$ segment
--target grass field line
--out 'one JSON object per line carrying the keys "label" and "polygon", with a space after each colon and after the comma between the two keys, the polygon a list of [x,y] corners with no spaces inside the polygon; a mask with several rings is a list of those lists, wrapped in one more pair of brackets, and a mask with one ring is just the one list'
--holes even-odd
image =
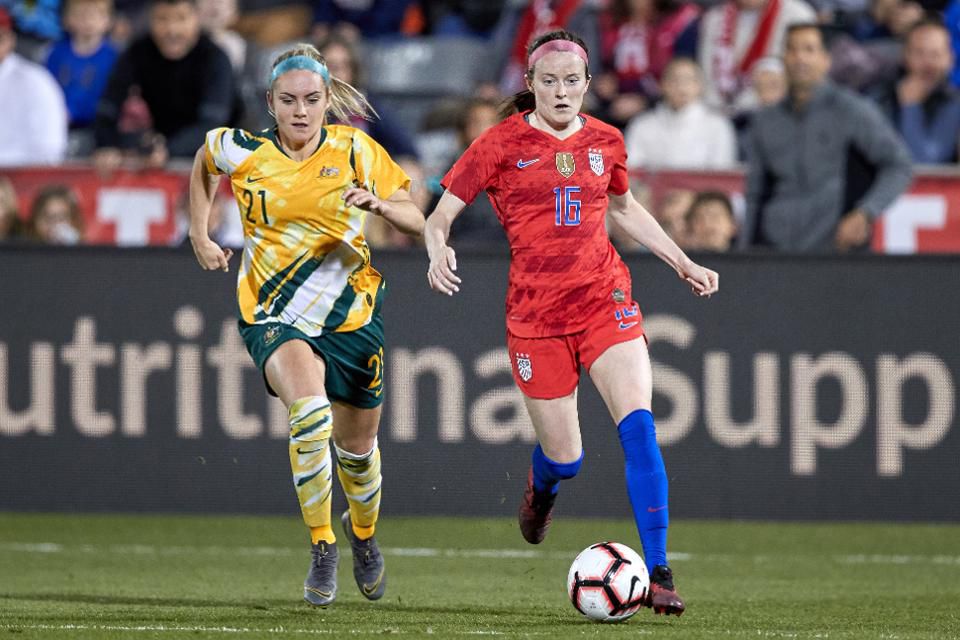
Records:
{"label": "grass field line", "polygon": [[[235,634],[278,635],[341,635],[345,634],[368,635],[370,630],[346,630],[342,628],[331,629],[303,628],[293,628],[281,626],[265,628],[189,625],[129,625],[41,624],[13,624],[4,626],[7,630],[34,631],[105,631],[129,633],[212,633]],[[458,630],[445,628],[442,632],[443,636],[489,636],[505,635],[503,631],[489,630]],[[392,635],[400,635],[414,633],[418,635],[435,633],[430,627],[407,631],[396,627],[382,629],[381,633]],[[548,635],[547,632],[528,632],[522,634],[526,636]]]}
{"label": "grass field line", "polygon": [[[52,554],[65,553],[176,556],[203,555],[258,556],[285,556],[290,557],[302,555],[303,549],[299,547],[259,546],[238,547],[215,545],[202,546],[127,544],[97,545],[87,544],[71,545],[49,542],[30,543],[0,543],[0,552]],[[528,549],[497,549],[417,547],[381,547],[382,551],[386,556],[463,559],[531,559],[568,560],[576,555],[578,551],[547,551]],[[834,561],[842,564],[859,565],[897,565],[916,564],[960,567],[960,555],[838,554],[831,557]],[[732,554],[696,554],[681,552],[669,552],[670,561],[683,562],[690,561],[707,562],[730,561],[743,562],[743,556]],[[785,556],[766,554],[748,556],[756,563],[774,562]]]}

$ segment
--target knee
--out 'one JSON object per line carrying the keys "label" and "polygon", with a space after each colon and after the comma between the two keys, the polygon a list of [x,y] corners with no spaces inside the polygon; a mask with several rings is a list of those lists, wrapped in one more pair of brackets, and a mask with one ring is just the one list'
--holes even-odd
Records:
{"label": "knee", "polygon": [[619,436],[622,442],[633,442],[642,444],[651,443],[656,443],[656,429],[654,419],[652,413],[648,410],[644,409],[640,409],[632,412],[622,419],[618,427]]}
{"label": "knee", "polygon": [[550,475],[558,479],[569,479],[575,477],[578,473],[582,465],[583,457],[583,452],[582,448],[578,450],[561,451],[556,457],[547,456],[543,451],[539,444],[534,454],[534,464],[541,463],[547,467]]}
{"label": "knee", "polygon": [[325,396],[308,396],[299,399],[292,403],[289,410],[290,432],[290,441],[303,442],[315,442],[329,439],[333,426],[332,411],[329,401]]}
{"label": "knee", "polygon": [[350,434],[338,434],[334,439],[338,451],[346,452],[355,456],[363,456],[370,453],[377,445],[377,440],[376,433],[371,434],[359,433],[352,433]]}

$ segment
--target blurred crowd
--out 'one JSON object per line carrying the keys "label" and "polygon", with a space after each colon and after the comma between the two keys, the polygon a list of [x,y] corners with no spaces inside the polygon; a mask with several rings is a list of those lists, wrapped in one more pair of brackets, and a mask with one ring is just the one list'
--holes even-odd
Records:
{"label": "blurred crowd", "polygon": [[[778,231],[777,208],[791,179],[799,190],[809,175],[785,176],[776,149],[801,144],[783,133],[796,123],[796,136],[820,135],[849,170],[848,150],[866,159],[860,194],[850,199],[851,184],[840,184],[836,201],[791,202],[793,209],[835,207],[837,216],[860,212],[868,221],[898,193],[870,188],[872,179],[906,188],[910,164],[956,164],[960,137],[960,70],[955,53],[960,44],[960,0],[413,0],[149,0],[0,0],[0,168],[88,162],[105,175],[117,169],[176,167],[193,156],[207,130],[226,124],[257,130],[271,126],[263,98],[272,59],[291,42],[312,41],[326,57],[331,72],[366,92],[381,118],[348,123],[368,130],[411,175],[418,204],[427,212],[439,196],[441,176],[466,147],[497,120],[500,100],[523,88],[524,50],[531,37],[553,28],[567,28],[583,36],[591,53],[591,90],[584,110],[623,129],[631,170],[725,171],[748,166],[747,197],[716,191],[669,190],[658,194],[637,183],[635,190],[680,245],[691,250],[723,252],[735,247],[763,245],[787,250],[816,248],[822,239]],[[0,237],[68,244],[84,240],[83,218],[69,189],[55,184],[37,194],[28,212],[18,211],[14,184],[0,175]],[[488,201],[481,196],[459,218],[451,236],[458,245],[505,247],[505,238]],[[791,25],[820,25],[826,67],[816,51],[784,56]],[[780,122],[771,114],[793,89],[811,84],[813,74],[816,100],[785,109]],[[834,132],[803,120],[868,123],[891,133]],[[367,235],[374,246],[406,246],[410,239],[373,223]],[[624,250],[636,249],[614,228],[612,238]],[[780,180],[772,195],[762,191],[770,175]],[[797,163],[819,161],[798,155]]]}

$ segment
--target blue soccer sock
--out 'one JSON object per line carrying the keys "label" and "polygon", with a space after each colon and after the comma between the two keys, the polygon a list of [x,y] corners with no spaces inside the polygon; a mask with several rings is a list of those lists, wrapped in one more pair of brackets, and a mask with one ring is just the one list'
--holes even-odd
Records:
{"label": "blue soccer sock", "polygon": [[532,465],[535,490],[539,492],[549,492],[553,494],[557,493],[560,480],[572,478],[577,475],[583,461],[583,450],[577,460],[567,463],[559,463],[547,457],[539,444],[535,448],[532,455]]}
{"label": "blue soccer sock", "polygon": [[627,487],[648,570],[652,571],[656,565],[667,564],[666,551],[668,520],[668,482],[662,457],[657,441],[653,415],[649,410],[641,409],[628,414],[619,424],[618,431],[625,457],[625,472]]}

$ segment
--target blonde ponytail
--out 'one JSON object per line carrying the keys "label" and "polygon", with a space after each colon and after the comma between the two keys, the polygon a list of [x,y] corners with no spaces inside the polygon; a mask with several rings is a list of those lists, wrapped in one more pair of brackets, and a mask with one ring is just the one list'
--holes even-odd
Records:
{"label": "blonde ponytail", "polygon": [[334,76],[330,76],[331,81],[329,85],[329,109],[337,119],[343,122],[348,122],[351,116],[357,116],[369,120],[380,117],[367,99],[358,89]]}

